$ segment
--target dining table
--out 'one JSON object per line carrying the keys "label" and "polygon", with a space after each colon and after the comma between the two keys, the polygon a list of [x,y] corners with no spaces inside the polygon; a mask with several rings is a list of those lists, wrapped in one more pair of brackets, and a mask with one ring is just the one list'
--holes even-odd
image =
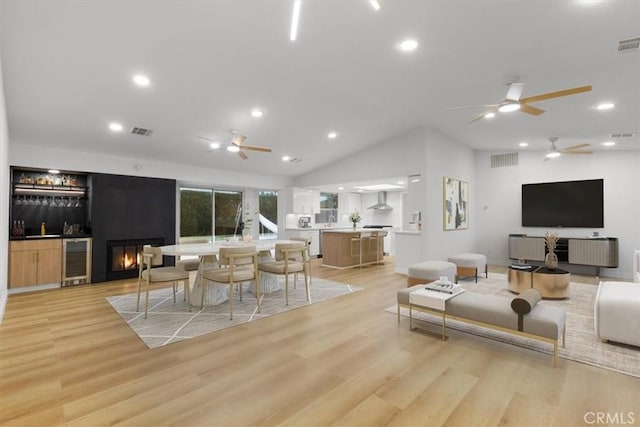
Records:
{"label": "dining table", "polygon": [[[291,240],[263,239],[249,242],[231,239],[227,241],[218,241],[210,243],[183,243],[171,245],[160,246],[163,255],[181,257],[198,256],[200,261],[194,281],[190,285],[190,296],[192,301],[200,301],[202,290],[202,272],[209,269],[220,268],[218,261],[218,256],[221,248],[230,247],[255,246],[259,256],[259,262],[263,262],[273,260],[271,253],[277,243],[291,243]],[[204,299],[206,305],[216,305],[228,300],[229,286],[208,286]],[[279,290],[280,286],[276,275],[261,274],[259,285],[262,293],[269,293]]]}

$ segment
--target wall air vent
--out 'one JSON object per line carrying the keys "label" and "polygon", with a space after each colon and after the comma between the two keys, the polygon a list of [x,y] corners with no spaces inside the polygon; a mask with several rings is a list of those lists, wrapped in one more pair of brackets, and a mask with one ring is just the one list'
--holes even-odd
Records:
{"label": "wall air vent", "polygon": [[628,132],[626,133],[612,133],[610,134],[610,138],[632,138],[636,135],[634,133]]}
{"label": "wall air vent", "polygon": [[496,155],[491,155],[491,168],[496,168],[512,166],[518,166],[518,152],[508,153]]}
{"label": "wall air vent", "polygon": [[146,136],[150,136],[153,131],[152,130],[139,127],[132,127],[129,132],[131,134]]}
{"label": "wall air vent", "polygon": [[634,38],[620,41],[618,47],[618,53],[638,51],[640,50],[640,37],[639,37]]}

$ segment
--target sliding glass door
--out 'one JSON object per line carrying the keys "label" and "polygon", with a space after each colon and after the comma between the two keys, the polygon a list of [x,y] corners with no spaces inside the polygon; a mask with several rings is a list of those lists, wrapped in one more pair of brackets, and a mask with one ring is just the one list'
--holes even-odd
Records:
{"label": "sliding glass door", "polygon": [[179,234],[181,243],[223,240],[235,235],[241,236],[241,209],[243,197],[242,191],[228,190],[220,190],[208,188],[180,187],[180,227]]}

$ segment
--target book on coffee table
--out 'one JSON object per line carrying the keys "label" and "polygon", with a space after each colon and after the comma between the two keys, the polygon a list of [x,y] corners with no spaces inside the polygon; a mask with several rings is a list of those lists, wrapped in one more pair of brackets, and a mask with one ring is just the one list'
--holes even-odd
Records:
{"label": "book on coffee table", "polygon": [[463,289],[461,285],[450,283],[433,282],[425,285],[425,289],[454,295],[459,293],[463,291]]}

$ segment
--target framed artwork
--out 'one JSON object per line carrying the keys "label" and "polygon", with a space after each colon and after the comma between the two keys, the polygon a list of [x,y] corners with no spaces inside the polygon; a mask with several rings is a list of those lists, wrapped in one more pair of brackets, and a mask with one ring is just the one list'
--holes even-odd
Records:
{"label": "framed artwork", "polygon": [[443,193],[444,197],[443,208],[443,226],[445,231],[467,229],[468,227],[469,188],[468,183],[454,178],[443,177]]}

